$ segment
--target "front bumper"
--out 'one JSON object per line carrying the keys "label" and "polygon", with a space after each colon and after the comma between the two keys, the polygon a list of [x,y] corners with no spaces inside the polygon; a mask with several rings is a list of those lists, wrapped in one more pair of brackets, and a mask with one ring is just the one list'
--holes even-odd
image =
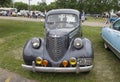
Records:
{"label": "front bumper", "polygon": [[35,66],[35,62],[33,60],[32,65],[33,66],[22,64],[22,68],[29,70],[32,70],[33,72],[37,71],[44,72],[74,72],[78,73],[81,72],[85,72],[90,71],[93,67],[93,65],[88,66],[84,67],[79,67],[79,63],[78,61],[76,67],[43,67]]}

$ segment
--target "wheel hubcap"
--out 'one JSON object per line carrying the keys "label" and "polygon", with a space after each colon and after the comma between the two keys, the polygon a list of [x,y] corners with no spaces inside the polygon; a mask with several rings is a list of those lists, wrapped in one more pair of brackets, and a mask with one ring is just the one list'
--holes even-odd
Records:
{"label": "wheel hubcap", "polygon": [[107,49],[108,48],[105,42],[104,44],[104,48]]}

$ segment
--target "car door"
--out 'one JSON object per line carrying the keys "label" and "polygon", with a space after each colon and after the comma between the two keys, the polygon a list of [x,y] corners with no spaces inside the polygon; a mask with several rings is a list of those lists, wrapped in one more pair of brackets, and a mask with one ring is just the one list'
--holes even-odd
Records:
{"label": "car door", "polygon": [[112,34],[112,29],[107,27],[106,27],[102,29],[102,36],[105,41],[110,44],[111,44],[112,36],[111,38]]}
{"label": "car door", "polygon": [[117,20],[113,25],[113,30],[112,31],[113,35],[110,37],[112,38],[111,43],[114,48],[118,51],[120,51],[120,20]]}

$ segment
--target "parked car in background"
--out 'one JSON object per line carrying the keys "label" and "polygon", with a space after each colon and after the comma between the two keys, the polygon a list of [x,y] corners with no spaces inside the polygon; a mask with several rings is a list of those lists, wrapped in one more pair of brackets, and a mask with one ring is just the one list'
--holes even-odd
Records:
{"label": "parked car in background", "polygon": [[109,23],[112,23],[119,17],[115,14],[111,14],[110,17],[109,21],[111,22]]}
{"label": "parked car in background", "polygon": [[116,55],[119,59],[120,57],[120,18],[119,18],[116,20],[115,21],[110,27],[104,27],[102,30],[102,37],[104,41],[104,47],[107,49],[108,48],[112,50]]}
{"label": "parked car in background", "polygon": [[23,16],[21,12],[17,12],[17,16]]}
{"label": "parked car in background", "polygon": [[17,17],[19,15],[15,12],[12,12],[12,16]]}
{"label": "parked car in background", "polygon": [[6,16],[7,15],[7,11],[2,11],[0,12],[1,16]]}
{"label": "parked car in background", "polygon": [[29,14],[29,10],[21,10],[16,14],[19,16],[29,17],[28,12]]}
{"label": "parked car in background", "polygon": [[[43,17],[44,19],[45,16],[43,12],[39,11],[31,11],[31,12],[30,16],[34,18],[39,18]],[[34,14],[33,15],[33,13],[34,13]]]}
{"label": "parked car in background", "polygon": [[0,11],[0,16],[2,16],[2,11]]}
{"label": "parked car in background", "polygon": [[12,16],[12,12],[17,13],[17,9],[15,8],[0,8],[0,15],[5,16]]}
{"label": "parked car in background", "polygon": [[49,72],[77,72],[75,73],[84,72],[89,72],[93,67],[94,53],[92,44],[90,40],[82,37],[81,21],[80,16],[80,12],[76,10],[70,9],[55,9],[57,10],[52,10],[47,12],[45,20],[45,31],[46,37],[44,38],[35,37],[29,40],[24,47],[23,53],[23,57],[25,64],[21,64],[24,69],[33,70],[31,71]]}
{"label": "parked car in background", "polygon": [[39,12],[38,16],[41,17],[45,18],[45,14],[43,12]]}

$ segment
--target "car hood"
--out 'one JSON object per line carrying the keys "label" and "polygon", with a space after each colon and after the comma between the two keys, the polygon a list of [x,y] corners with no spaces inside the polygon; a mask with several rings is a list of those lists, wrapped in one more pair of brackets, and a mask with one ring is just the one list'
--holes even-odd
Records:
{"label": "car hood", "polygon": [[67,29],[69,28],[65,28],[63,29],[59,29],[49,30],[48,34],[49,32],[49,36],[57,37],[61,37],[67,35],[72,31],[75,29],[73,28],[71,28]]}

